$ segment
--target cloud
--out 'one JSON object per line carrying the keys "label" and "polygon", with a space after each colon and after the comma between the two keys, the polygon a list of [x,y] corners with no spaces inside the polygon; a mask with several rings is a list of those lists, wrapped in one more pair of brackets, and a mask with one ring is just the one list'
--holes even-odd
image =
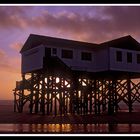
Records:
{"label": "cloud", "polygon": [[26,13],[26,9],[25,7],[17,6],[13,7],[15,6],[11,7],[13,6],[10,7],[10,6],[5,7],[7,6],[0,6],[0,16],[2,20],[1,19],[0,26],[2,28],[24,28],[22,29],[26,28],[27,24],[26,25],[28,17]]}
{"label": "cloud", "polygon": [[0,49],[0,61],[1,59],[0,64],[0,71],[5,71],[9,72],[18,73],[20,72],[19,63],[20,65],[20,58],[17,57],[17,56],[10,58],[4,50]]}
{"label": "cloud", "polygon": [[104,14],[106,14],[110,16],[111,18],[111,19],[114,29],[133,31],[136,31],[134,30],[138,29],[140,22],[140,17],[138,16],[140,12],[140,7],[136,6],[132,6],[130,7],[124,6],[126,7],[109,7],[105,9],[104,10]]}
{"label": "cloud", "polygon": [[139,39],[140,33],[139,29],[140,21],[140,17],[139,15],[140,11],[140,7],[138,6],[99,6],[67,7],[62,7],[58,9],[59,5],[56,9],[56,7],[49,7],[45,6],[41,7],[30,7],[22,6],[18,7],[14,6],[15,7],[0,7],[0,15],[2,19],[0,23],[0,27],[22,29],[28,30],[29,29],[37,30],[39,31],[40,29],[45,30],[50,30],[53,32],[54,36],[61,36],[67,38],[78,40],[86,41],[90,42],[99,43],[104,41],[109,40],[126,35],[130,34],[131,35],[135,37],[133,38]]}
{"label": "cloud", "polygon": [[21,49],[23,45],[23,44],[19,42],[15,42],[11,44],[10,47],[11,48],[14,50],[18,51],[18,53]]}
{"label": "cloud", "polygon": [[0,58],[4,58],[6,55],[6,54],[1,48],[0,50]]}
{"label": "cloud", "polygon": [[[107,35],[111,36],[113,37],[108,37],[108,40],[110,40],[110,38],[115,38],[121,36],[130,34],[131,35],[135,38],[139,40],[140,34],[139,27],[140,23],[140,19],[139,15],[140,11],[140,6],[108,6],[104,8],[100,14],[102,14],[103,18],[104,16],[108,17],[106,21],[109,26],[107,27],[106,25],[104,26],[100,24],[101,23],[97,24],[101,27],[101,30],[99,30],[99,34],[102,31],[104,31],[104,36],[107,37]],[[104,27],[104,30],[103,28]]]}
{"label": "cloud", "polygon": [[[93,30],[98,30],[96,29],[100,28],[97,23],[104,24],[101,22],[95,18],[94,18],[83,16],[77,13],[64,11],[54,14],[52,14],[47,11],[45,12],[44,12],[40,15],[32,19],[32,27],[34,27],[43,28],[47,30],[47,28],[51,29],[56,33],[62,34],[66,37],[71,36],[72,38],[86,40],[84,41],[90,40],[91,42],[91,38],[93,39],[94,37],[97,41],[96,35],[97,37],[96,31]],[[105,22],[103,23],[105,24],[106,24]],[[108,26],[110,25],[105,25]]]}
{"label": "cloud", "polygon": [[130,34],[133,36],[138,38],[140,34],[139,28],[140,22],[139,14],[140,12],[140,7],[128,7],[124,6],[118,7],[111,6],[113,7],[90,7],[90,8],[89,12],[87,6],[87,14],[80,14],[80,12],[61,11],[52,14],[46,10],[45,10],[37,16],[36,16],[29,22],[34,28],[38,27],[39,28],[44,28],[45,30],[50,29],[52,29],[57,35],[61,34],[62,35],[76,39],[80,39],[80,40],[98,43],[108,40],[109,40],[126,35]]}

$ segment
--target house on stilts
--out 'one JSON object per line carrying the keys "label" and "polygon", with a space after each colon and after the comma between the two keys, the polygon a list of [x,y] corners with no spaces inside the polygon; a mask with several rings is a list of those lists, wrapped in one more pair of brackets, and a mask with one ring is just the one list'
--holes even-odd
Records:
{"label": "house on stilts", "polygon": [[78,114],[82,115],[89,114],[99,114],[107,112],[109,114],[113,114],[119,112],[119,103],[122,102],[126,104],[130,113],[133,109],[133,103],[136,101],[140,103],[140,82],[135,83],[133,79],[139,80],[140,76],[140,43],[130,36],[126,36],[99,44],[77,41],[71,40],[39,35],[31,34],[28,38],[20,51],[22,60],[21,64],[21,68],[22,80],[16,82],[16,86],[14,90],[14,111],[23,112],[25,105],[29,103],[29,109],[30,113],[39,113],[49,115]]}

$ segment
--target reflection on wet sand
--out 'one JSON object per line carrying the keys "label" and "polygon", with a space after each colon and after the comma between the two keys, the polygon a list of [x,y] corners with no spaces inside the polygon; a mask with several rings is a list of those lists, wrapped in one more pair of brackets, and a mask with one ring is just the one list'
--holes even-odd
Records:
{"label": "reflection on wet sand", "polygon": [[117,133],[140,133],[140,124],[0,124],[0,133],[22,133],[42,133],[42,134],[49,133],[61,133],[59,134],[66,133],[72,134],[77,133],[84,134],[88,133],[92,134],[101,133],[106,133],[110,134]]}

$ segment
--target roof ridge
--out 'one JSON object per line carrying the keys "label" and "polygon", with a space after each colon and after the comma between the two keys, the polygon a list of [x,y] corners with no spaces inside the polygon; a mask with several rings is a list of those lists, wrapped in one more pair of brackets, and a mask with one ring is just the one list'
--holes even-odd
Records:
{"label": "roof ridge", "polygon": [[96,43],[89,42],[77,40],[62,38],[61,37],[59,38],[60,37],[49,36],[41,35],[35,34],[30,34],[29,37],[32,36],[38,36],[46,38],[55,39],[68,41],[75,42],[79,43],[77,42],[82,43],[88,44],[99,45]]}
{"label": "roof ridge", "polygon": [[131,35],[128,35],[121,37],[110,40],[100,43],[99,45],[102,44],[110,42],[112,42],[126,38],[133,38],[134,39]]}

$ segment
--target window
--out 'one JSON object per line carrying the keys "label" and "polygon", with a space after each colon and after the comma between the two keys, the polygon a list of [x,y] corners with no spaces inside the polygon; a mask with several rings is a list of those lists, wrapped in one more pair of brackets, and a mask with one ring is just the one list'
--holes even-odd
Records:
{"label": "window", "polygon": [[52,54],[57,54],[57,49],[55,48],[52,49]]}
{"label": "window", "polygon": [[127,53],[127,61],[128,63],[132,63],[132,53],[128,52]]}
{"label": "window", "polygon": [[122,62],[122,52],[121,51],[117,51],[116,54],[116,61],[121,62]]}
{"label": "window", "polygon": [[137,54],[137,63],[140,64],[140,54]]}
{"label": "window", "polygon": [[82,52],[81,55],[81,59],[84,60],[91,61],[92,59],[92,54],[88,52]]}
{"label": "window", "polygon": [[50,57],[51,55],[51,48],[45,48],[45,55],[46,57]]}
{"label": "window", "polygon": [[63,50],[62,48],[62,58],[72,59],[73,57],[73,51],[71,50]]}

